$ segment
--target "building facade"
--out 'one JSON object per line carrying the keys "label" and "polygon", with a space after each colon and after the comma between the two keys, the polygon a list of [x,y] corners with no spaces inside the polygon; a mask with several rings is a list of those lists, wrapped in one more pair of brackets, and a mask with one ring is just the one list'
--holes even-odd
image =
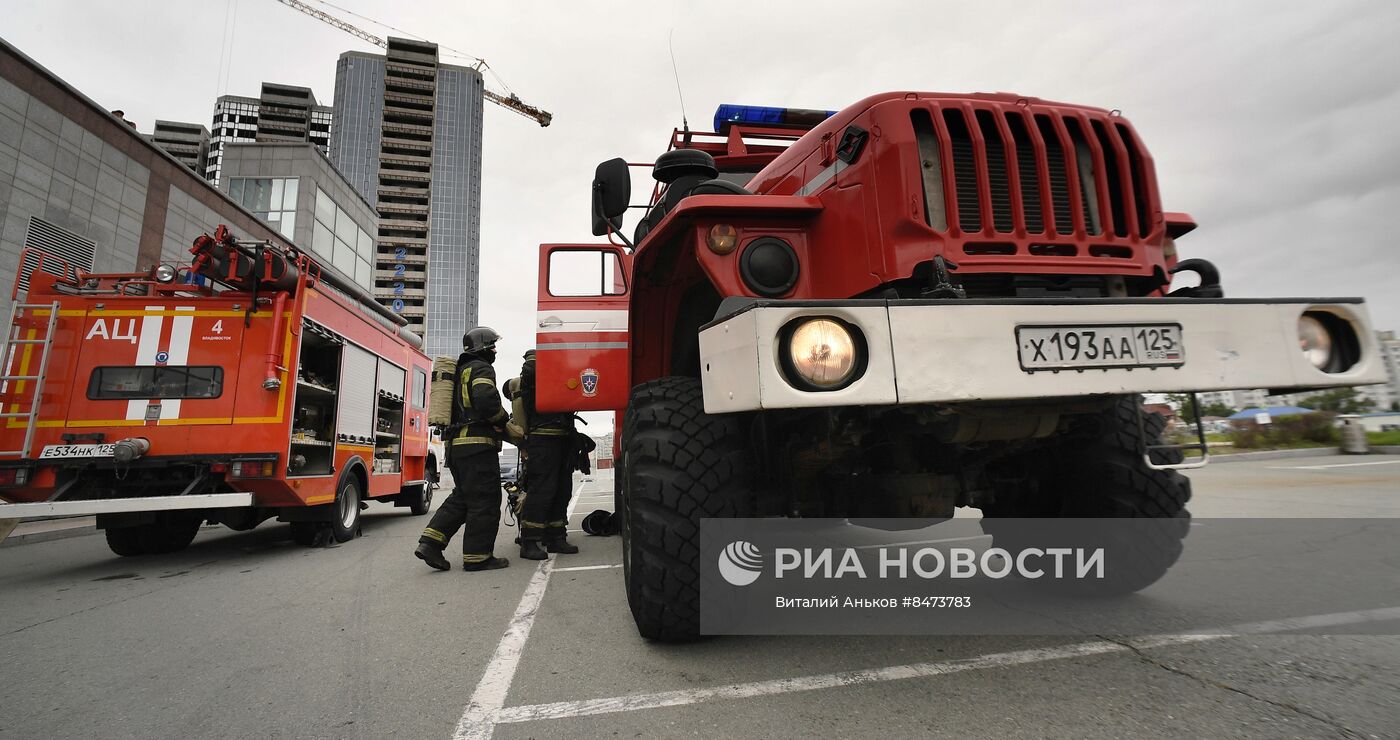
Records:
{"label": "building facade", "polygon": [[210,131],[201,124],[156,120],[150,140],[187,166],[193,171],[202,175],[205,172],[210,142]]}
{"label": "building facade", "polygon": [[331,164],[315,145],[304,143],[233,143],[224,148],[223,175],[219,189],[318,259],[324,268],[330,266],[369,292],[373,292],[374,237],[377,218],[372,207]]}
{"label": "building facade", "polygon": [[478,322],[479,230],[483,85],[480,73],[473,69],[439,63],[436,44],[390,37],[384,56],[348,51],[338,59],[330,160],[375,208],[380,218],[376,238],[375,296],[409,321],[409,327],[423,336],[429,355],[458,354],[463,333]]}
{"label": "building facade", "polygon": [[216,99],[212,122],[212,131],[204,176],[217,185],[221,182],[223,148],[229,144],[252,142],[308,143],[318,147],[323,154],[328,153],[333,111],[332,107],[319,105],[310,88],[274,83],[262,83],[260,97],[225,95]]}
{"label": "building facade", "polygon": [[[190,243],[198,236],[226,223],[241,238],[285,243],[289,240],[224,195],[182,162],[12,46],[0,40],[0,275],[16,276],[24,247],[59,255],[76,268],[107,272],[144,270],[157,263],[188,264]],[[11,292],[0,290],[0,311],[8,311]]]}

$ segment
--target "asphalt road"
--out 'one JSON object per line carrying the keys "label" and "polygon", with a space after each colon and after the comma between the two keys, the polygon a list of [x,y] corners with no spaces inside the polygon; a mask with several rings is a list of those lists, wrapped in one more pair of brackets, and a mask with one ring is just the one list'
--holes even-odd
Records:
{"label": "asphalt road", "polygon": [[[541,566],[515,559],[507,570],[476,574],[432,572],[410,554],[425,519],[376,504],[365,515],[362,538],[337,547],[308,550],[292,544],[287,526],[270,523],[246,534],[208,528],[181,554],[147,558],[116,558],[99,537],[80,537],[0,549],[0,737],[445,737],[722,736],[769,737],[919,736],[1110,737],[1130,736],[1400,737],[1400,622],[1377,623],[1365,635],[1275,634],[1131,644],[1066,636],[888,637],[735,637],[676,647],[645,643],[636,636],[622,593],[618,539],[572,535],[584,551]],[[1309,516],[1400,517],[1400,457],[1310,458],[1223,464],[1192,473],[1197,517]],[[604,474],[580,483],[574,522],[593,508],[611,508],[611,480]],[[512,554],[514,530],[502,529],[497,554]],[[1319,602],[1318,614],[1344,608]]]}

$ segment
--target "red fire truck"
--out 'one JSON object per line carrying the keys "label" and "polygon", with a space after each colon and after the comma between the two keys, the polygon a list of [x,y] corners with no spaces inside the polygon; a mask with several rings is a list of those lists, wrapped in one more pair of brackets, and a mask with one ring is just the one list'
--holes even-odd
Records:
{"label": "red fire truck", "polygon": [[[1022,517],[1153,517],[1164,523],[1150,563],[1112,587],[1126,592],[1148,586],[1176,560],[1188,528],[1189,481],[1173,469],[1188,466],[1181,446],[1164,444],[1162,417],[1142,412],[1141,394],[1252,388],[1292,390],[1384,382],[1385,376],[1363,300],[1326,298],[1236,299],[1224,298],[1215,268],[1203,260],[1179,260],[1175,241],[1196,227],[1189,215],[1162,210],[1152,159],[1133,127],[1118,112],[1013,95],[897,92],[871,96],[837,112],[722,105],[711,133],[678,130],[651,169],[657,184],[630,241],[621,230],[630,195],[629,164],[620,158],[600,164],[593,183],[593,231],[610,243],[542,245],[538,323],[538,406],[545,411],[618,410],[617,495],[627,596],[639,631],[648,638],[682,641],[698,634],[699,526],[702,518],[759,516],[939,518],[961,505],[982,509],[984,530],[998,532],[998,519]],[[1173,278],[1194,271],[1200,284],[1184,286]]]}
{"label": "red fire truck", "polygon": [[13,295],[11,329],[3,354],[3,386],[0,390],[0,498],[0,519],[46,515],[95,514],[112,550],[122,556],[176,551],[188,546],[205,520],[245,531],[272,517],[291,522],[293,538],[304,545],[354,538],[365,501],[381,501],[425,514],[431,501],[434,473],[426,421],[429,361],[405,323],[357,285],[291,247],[240,243],[222,227],[194,241],[191,266],[159,265],[143,273],[99,274],[85,273],[46,253],[25,252]]}

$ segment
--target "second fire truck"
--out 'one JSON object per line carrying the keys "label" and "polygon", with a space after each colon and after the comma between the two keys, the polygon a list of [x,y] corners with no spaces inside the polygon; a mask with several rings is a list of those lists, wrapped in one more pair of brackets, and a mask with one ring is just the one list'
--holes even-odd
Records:
{"label": "second fire truck", "polygon": [[95,515],[112,551],[123,556],[177,551],[189,545],[204,521],[245,531],[272,517],[291,523],[294,540],[307,545],[354,538],[365,502],[380,501],[425,514],[431,502],[434,472],[426,423],[429,361],[403,321],[350,281],[293,248],[240,242],[222,227],[195,240],[189,267],[161,265],[142,273],[96,274],[79,271],[51,255],[26,251],[15,287],[0,398],[0,493],[0,519],[47,515]]}

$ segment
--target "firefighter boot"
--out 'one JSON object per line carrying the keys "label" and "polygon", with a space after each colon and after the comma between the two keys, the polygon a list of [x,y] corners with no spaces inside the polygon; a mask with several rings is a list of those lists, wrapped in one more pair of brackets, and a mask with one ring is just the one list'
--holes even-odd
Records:
{"label": "firefighter boot", "polygon": [[487,556],[484,560],[474,561],[468,561],[468,556],[464,556],[463,570],[467,572],[501,569],[509,566],[509,560],[506,558],[500,558],[493,556]]}
{"label": "firefighter boot", "polygon": [[541,545],[539,540],[531,539],[522,539],[520,547],[520,556],[522,559],[535,560],[544,560],[548,558],[547,552]]}
{"label": "firefighter boot", "polygon": [[544,542],[545,548],[548,553],[563,554],[577,554],[579,551],[579,547],[569,542],[566,537],[561,536],[557,538],[547,539]]}
{"label": "firefighter boot", "polygon": [[425,562],[436,570],[446,571],[451,569],[450,563],[444,558],[442,548],[427,542],[420,542],[415,550],[414,555]]}

